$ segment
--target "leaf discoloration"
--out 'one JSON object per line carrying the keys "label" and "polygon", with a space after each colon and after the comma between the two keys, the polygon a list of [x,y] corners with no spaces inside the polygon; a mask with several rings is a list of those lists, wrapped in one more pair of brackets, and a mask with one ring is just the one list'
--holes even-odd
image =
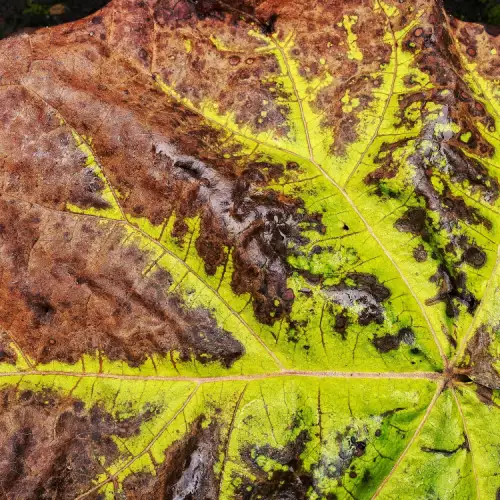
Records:
{"label": "leaf discoloration", "polygon": [[4,435],[0,442],[0,483],[7,496],[79,498],[357,498],[436,498],[494,498],[498,489],[498,331],[499,159],[499,42],[489,28],[449,18],[439,0],[316,0],[305,5],[295,1],[114,0],[97,14],[74,23],[12,37],[0,43],[0,384]]}

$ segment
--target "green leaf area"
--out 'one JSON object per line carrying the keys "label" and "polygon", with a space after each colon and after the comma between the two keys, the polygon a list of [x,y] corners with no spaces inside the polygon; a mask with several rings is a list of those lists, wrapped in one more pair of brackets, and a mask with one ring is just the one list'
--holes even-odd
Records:
{"label": "green leaf area", "polygon": [[500,488],[500,272],[496,261],[500,236],[500,64],[500,40],[490,28],[447,17],[440,0],[316,0],[308,3],[294,0],[114,0],[98,13],[74,23],[11,36],[0,43],[0,497],[8,499],[369,499],[499,499]]}

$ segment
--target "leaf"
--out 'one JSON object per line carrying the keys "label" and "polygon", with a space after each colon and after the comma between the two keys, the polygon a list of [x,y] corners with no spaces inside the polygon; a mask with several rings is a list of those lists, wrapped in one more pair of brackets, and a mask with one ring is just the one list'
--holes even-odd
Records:
{"label": "leaf", "polygon": [[2,394],[0,484],[6,498],[309,498],[313,499],[374,498],[497,498],[499,491],[500,356],[498,243],[500,79],[496,57],[500,42],[490,28],[449,18],[438,0],[346,2],[225,2],[218,0],[114,0],[97,14],[81,21],[8,38],[0,43],[0,300],[0,381]]}

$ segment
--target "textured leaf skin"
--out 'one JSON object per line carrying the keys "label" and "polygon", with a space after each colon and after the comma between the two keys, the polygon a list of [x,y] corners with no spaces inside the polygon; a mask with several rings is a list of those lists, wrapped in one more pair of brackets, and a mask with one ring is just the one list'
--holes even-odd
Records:
{"label": "textured leaf skin", "polygon": [[439,1],[268,1],[114,0],[99,13],[75,23],[15,36],[0,42],[0,427],[0,490],[4,498],[341,499],[496,499],[500,493],[500,343],[498,247],[499,243],[500,39],[489,28],[448,19]]}

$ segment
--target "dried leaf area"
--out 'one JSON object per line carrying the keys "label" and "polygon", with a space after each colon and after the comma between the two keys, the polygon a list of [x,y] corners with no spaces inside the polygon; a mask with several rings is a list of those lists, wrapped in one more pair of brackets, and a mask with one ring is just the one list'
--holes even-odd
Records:
{"label": "dried leaf area", "polygon": [[500,38],[483,26],[448,17],[440,0],[318,0],[307,3],[288,0],[114,0],[102,10],[80,21],[0,40],[0,359],[0,497],[8,499],[325,499],[496,499],[500,493],[500,274],[497,259],[500,237]]}

